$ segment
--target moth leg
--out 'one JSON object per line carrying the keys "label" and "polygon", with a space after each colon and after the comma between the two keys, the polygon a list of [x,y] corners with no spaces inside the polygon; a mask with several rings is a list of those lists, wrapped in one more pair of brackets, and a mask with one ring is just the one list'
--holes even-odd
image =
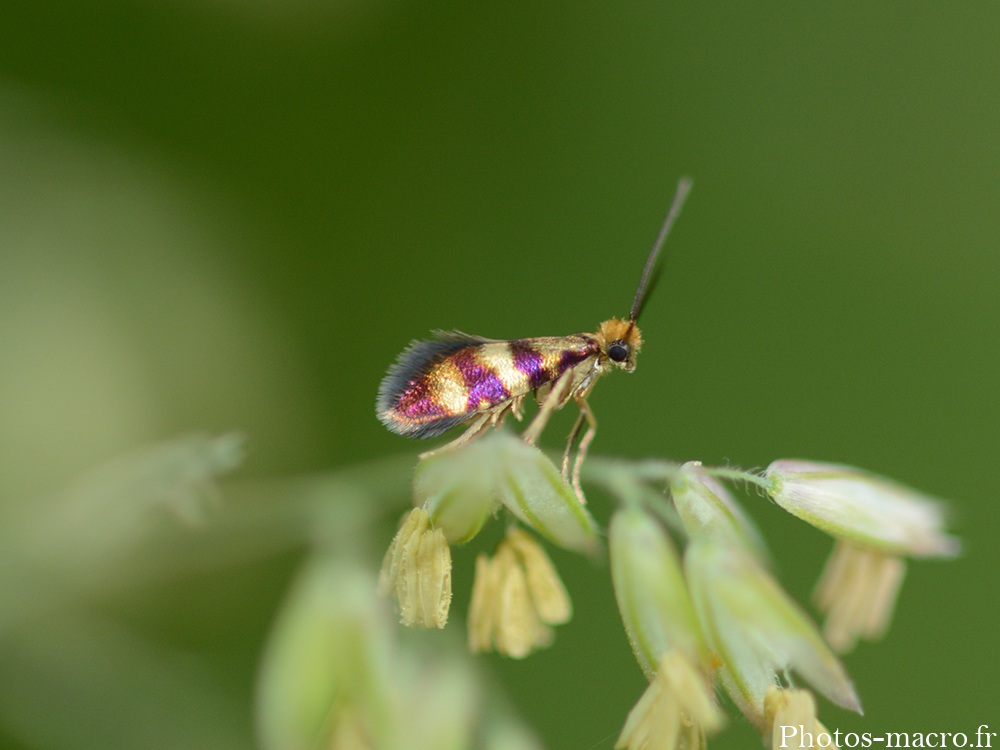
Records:
{"label": "moth leg", "polygon": [[568,438],[562,461],[562,474],[564,481],[568,484],[570,481],[569,462],[573,446],[582,428],[585,417],[582,409],[576,419]]}
{"label": "moth leg", "polygon": [[491,411],[491,415],[490,424],[498,429],[502,426],[508,413],[512,413],[513,409],[513,403],[509,402],[501,407],[494,407]]}
{"label": "moth leg", "polygon": [[568,390],[572,383],[573,370],[567,370],[556,382],[542,403],[539,411],[528,427],[522,434],[523,439],[530,445],[534,445],[540,435],[553,411],[562,406]]}
{"label": "moth leg", "polygon": [[[589,426],[578,448],[572,476],[572,485],[581,503],[586,503],[580,484],[580,473],[582,464],[586,456],[590,443],[595,435],[597,425],[596,420],[584,396],[575,396],[574,398],[581,411],[581,418],[585,417]],[[582,419],[577,419],[579,424]]]}
{"label": "moth leg", "polygon": [[516,419],[520,422],[523,418],[523,408],[524,396],[523,395],[514,398],[511,403],[511,412]]}
{"label": "moth leg", "polygon": [[490,421],[494,416],[493,412],[487,411],[482,414],[472,422],[468,428],[456,439],[438,448],[420,454],[418,458],[422,460],[443,452],[455,450],[470,442],[474,439],[489,425]]}

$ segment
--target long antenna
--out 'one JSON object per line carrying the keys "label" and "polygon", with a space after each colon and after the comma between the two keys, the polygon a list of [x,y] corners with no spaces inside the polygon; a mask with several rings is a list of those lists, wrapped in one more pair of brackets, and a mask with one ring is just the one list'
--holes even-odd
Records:
{"label": "long antenna", "polygon": [[692,187],[692,179],[686,176],[680,179],[672,202],[658,236],[646,262],[631,310],[630,321],[634,324],[641,310],[648,284],[660,252],[674,221],[679,213]]}

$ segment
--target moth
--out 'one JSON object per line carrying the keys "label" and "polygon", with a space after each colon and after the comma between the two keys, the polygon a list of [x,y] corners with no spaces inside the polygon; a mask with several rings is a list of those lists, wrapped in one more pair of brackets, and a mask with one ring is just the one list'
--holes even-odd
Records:
{"label": "moth", "polygon": [[[489,426],[499,427],[509,413],[522,420],[524,400],[533,393],[540,409],[521,437],[531,445],[537,441],[552,413],[574,400],[580,410],[568,438],[562,461],[563,480],[572,485],[581,502],[580,469],[596,431],[597,422],[586,400],[599,377],[615,368],[632,373],[642,341],[637,322],[660,250],[690,190],[692,181],[685,177],[679,182],[673,201],[646,262],[628,319],[612,318],[602,322],[595,333],[579,333],[566,336],[502,340],[490,339],[458,332],[434,331],[437,340],[413,340],[389,369],[379,388],[376,409],[378,417],[390,431],[413,438],[434,438],[461,424],[469,425],[461,435],[441,448],[421,454],[421,459],[440,451],[455,450],[481,435]],[[570,472],[572,453],[585,423],[588,429],[579,442]]]}

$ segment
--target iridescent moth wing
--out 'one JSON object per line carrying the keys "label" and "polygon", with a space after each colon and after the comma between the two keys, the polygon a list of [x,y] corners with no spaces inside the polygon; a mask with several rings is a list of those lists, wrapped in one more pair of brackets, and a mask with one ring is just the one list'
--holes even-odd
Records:
{"label": "iridescent moth wing", "polygon": [[418,438],[435,437],[460,424],[479,418],[484,423],[499,424],[508,412],[520,417],[522,400],[533,391],[545,397],[548,387],[561,376],[598,356],[599,344],[595,336],[588,334],[503,341],[483,338],[457,332],[438,332],[439,340],[415,341],[402,353],[383,380],[379,390],[377,410],[380,419],[392,432]]}

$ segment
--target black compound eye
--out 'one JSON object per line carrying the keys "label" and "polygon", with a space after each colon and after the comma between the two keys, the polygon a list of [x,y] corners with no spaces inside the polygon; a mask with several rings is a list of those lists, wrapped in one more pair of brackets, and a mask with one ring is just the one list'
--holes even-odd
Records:
{"label": "black compound eye", "polygon": [[629,352],[629,347],[621,342],[613,342],[608,348],[608,355],[610,359],[616,362],[623,362],[628,358]]}

